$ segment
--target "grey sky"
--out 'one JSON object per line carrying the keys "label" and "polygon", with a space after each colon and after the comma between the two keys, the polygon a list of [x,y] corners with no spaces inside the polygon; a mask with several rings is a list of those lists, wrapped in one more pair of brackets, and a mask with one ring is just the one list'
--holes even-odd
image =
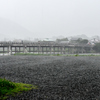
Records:
{"label": "grey sky", "polygon": [[17,23],[27,29],[32,32],[32,36],[41,38],[46,37],[58,36],[61,35],[66,37],[69,36],[77,35],[81,34],[85,34],[88,36],[99,35],[100,33],[100,0],[0,0],[0,16],[1,18],[5,18]]}

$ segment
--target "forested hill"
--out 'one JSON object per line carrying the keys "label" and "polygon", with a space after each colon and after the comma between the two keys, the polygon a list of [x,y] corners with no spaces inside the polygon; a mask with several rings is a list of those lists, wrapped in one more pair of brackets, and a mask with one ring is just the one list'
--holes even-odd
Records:
{"label": "forested hill", "polygon": [[16,23],[7,19],[1,18],[0,19],[0,39],[5,38],[19,38],[23,37],[21,38],[26,37],[30,37],[28,36],[33,34],[33,33],[27,30],[27,29]]}

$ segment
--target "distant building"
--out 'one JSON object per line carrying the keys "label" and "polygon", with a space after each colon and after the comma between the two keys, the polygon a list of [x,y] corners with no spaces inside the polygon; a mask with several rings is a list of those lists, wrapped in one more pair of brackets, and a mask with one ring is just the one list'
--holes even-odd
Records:
{"label": "distant building", "polygon": [[58,43],[67,44],[70,42],[68,41],[61,41]]}
{"label": "distant building", "polygon": [[53,40],[49,38],[44,38],[46,39],[43,39],[37,42],[40,43],[47,43],[45,44],[51,43],[49,44],[54,43],[56,42],[54,41]]}
{"label": "distant building", "polygon": [[19,43],[23,41],[20,39],[17,39],[13,40],[13,42],[16,42]]}
{"label": "distant building", "polygon": [[53,40],[49,38],[46,38],[41,41],[53,41]]}

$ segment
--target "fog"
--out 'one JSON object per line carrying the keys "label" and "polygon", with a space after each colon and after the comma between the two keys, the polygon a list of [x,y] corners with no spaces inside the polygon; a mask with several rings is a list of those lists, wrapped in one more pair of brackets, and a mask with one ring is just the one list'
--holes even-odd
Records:
{"label": "fog", "polygon": [[[4,27],[0,29],[0,33],[1,37],[4,35],[9,37],[16,38],[50,38],[54,36],[65,36],[63,37],[73,36],[77,35],[84,34],[88,36],[99,35],[100,31],[100,12],[99,14],[100,8],[100,0],[0,0],[0,24],[1,22],[0,27]],[[8,21],[4,24],[3,20],[9,20],[9,24]],[[16,24],[14,28],[11,27],[15,25],[10,23],[14,23]],[[9,30],[7,30],[8,25],[9,26],[11,26]],[[16,28],[17,26],[20,27],[20,28]],[[23,28],[22,30],[21,28],[22,26]],[[4,25],[4,26],[1,25],[5,24]],[[7,22],[7,26],[6,24]],[[16,31],[17,29],[17,33]],[[26,31],[27,29],[27,33]]]}

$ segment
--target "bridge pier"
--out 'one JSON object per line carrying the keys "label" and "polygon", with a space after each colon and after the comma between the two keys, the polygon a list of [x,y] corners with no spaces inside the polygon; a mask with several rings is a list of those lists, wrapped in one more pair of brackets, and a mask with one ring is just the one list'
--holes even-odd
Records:
{"label": "bridge pier", "polygon": [[27,46],[25,45],[23,50],[25,54],[26,52],[27,54]]}
{"label": "bridge pier", "polygon": [[8,48],[9,55],[12,55],[12,47],[10,45]]}

